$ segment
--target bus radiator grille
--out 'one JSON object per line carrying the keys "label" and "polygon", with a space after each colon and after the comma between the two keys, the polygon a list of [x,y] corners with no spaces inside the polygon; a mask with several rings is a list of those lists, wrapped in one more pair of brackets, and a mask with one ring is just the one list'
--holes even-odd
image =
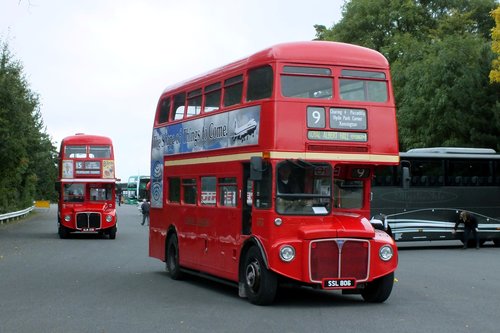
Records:
{"label": "bus radiator grille", "polygon": [[101,227],[101,218],[99,213],[78,213],[76,218],[77,224],[77,228],[85,229],[89,228],[93,228],[96,229]]}
{"label": "bus radiator grille", "polygon": [[369,245],[368,241],[356,240],[334,239],[336,240],[324,240],[311,242],[310,258],[311,276],[311,281],[320,282],[324,278],[354,278],[358,280],[364,280],[368,278]]}

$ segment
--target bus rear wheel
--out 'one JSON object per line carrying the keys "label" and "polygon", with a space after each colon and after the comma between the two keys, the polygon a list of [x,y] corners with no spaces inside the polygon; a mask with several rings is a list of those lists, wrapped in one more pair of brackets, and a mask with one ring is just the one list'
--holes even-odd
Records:
{"label": "bus rear wheel", "polygon": [[393,287],[394,281],[394,272],[374,280],[375,281],[369,282],[363,291],[362,289],[361,295],[366,302],[377,303],[381,303],[385,301],[390,295]]}
{"label": "bus rear wheel", "polygon": [[261,254],[258,248],[254,246],[247,251],[244,263],[243,281],[246,294],[250,302],[257,305],[267,305],[272,303],[275,298],[277,290],[277,277],[275,273],[267,269]]}
{"label": "bus rear wheel", "polygon": [[180,268],[179,262],[179,258],[178,239],[175,233],[168,238],[167,243],[166,264],[166,268],[169,274],[172,279],[177,280],[182,279],[183,275]]}

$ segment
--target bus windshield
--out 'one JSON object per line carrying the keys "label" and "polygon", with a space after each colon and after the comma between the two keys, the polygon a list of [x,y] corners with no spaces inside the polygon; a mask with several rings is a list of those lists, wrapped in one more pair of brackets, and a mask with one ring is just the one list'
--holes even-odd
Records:
{"label": "bus windshield", "polygon": [[283,214],[302,214],[306,215],[323,214],[328,214],[331,209],[331,192],[332,178],[331,165],[324,163],[312,163],[301,161],[288,161],[278,164],[277,169],[276,182],[277,180],[276,190],[277,194],[276,205],[277,212]]}
{"label": "bus windshield", "polygon": [[90,200],[93,201],[99,201],[112,200],[112,190],[111,185],[107,185],[106,187],[97,187],[91,186],[89,190],[90,194]]}
{"label": "bus windshield", "polygon": [[346,179],[340,169],[336,168],[332,179],[332,169],[330,165],[325,163],[312,163],[301,161],[292,161],[290,160],[277,165],[276,186],[276,208],[278,213],[283,214],[294,214],[305,215],[328,214],[331,210],[333,200],[333,207],[337,209],[359,209],[363,207],[364,181],[360,180]]}
{"label": "bus windshield", "polygon": [[66,183],[64,185],[63,198],[64,202],[83,202],[84,200],[84,184],[80,183]]}

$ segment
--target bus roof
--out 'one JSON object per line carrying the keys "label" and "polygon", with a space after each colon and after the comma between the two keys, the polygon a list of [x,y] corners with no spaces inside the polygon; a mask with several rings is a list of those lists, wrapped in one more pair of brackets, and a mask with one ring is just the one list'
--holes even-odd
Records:
{"label": "bus roof", "polygon": [[497,152],[493,149],[485,148],[474,148],[454,147],[433,147],[429,148],[417,148],[408,150],[407,153],[436,153],[457,154],[494,154]]}
{"label": "bus roof", "polygon": [[304,41],[302,42],[293,42],[278,44],[270,47],[240,60],[218,68],[206,73],[167,87],[162,93],[174,90],[188,84],[192,84],[203,81],[210,78],[224,75],[232,71],[245,68],[253,64],[257,65],[277,61],[287,61],[308,64],[318,64],[348,66],[370,68],[375,68],[384,70],[389,69],[389,64],[386,58],[380,53],[371,49],[351,44],[337,42],[319,41]]}
{"label": "bus roof", "polygon": [[112,145],[112,141],[110,138],[103,136],[94,135],[90,135],[79,133],[72,136],[70,136],[66,137],[62,140],[61,145],[76,144],[105,144]]}
{"label": "bus roof", "polygon": [[496,152],[494,149],[484,148],[476,148],[454,147],[433,147],[429,148],[419,148],[411,149],[406,152],[399,153],[401,158],[408,157],[419,157],[434,158],[438,159],[443,158],[451,158],[474,159],[492,159],[500,159],[500,154],[496,154]]}

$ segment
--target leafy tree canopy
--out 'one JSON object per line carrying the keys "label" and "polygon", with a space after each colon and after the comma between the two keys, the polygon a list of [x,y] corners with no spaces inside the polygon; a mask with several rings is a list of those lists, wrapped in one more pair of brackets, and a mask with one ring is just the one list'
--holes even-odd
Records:
{"label": "leafy tree canopy", "polygon": [[441,146],[488,147],[500,150],[500,121],[499,86],[489,84],[488,76],[494,55],[490,48],[491,32],[494,22],[490,14],[497,5],[495,0],[439,0],[352,0],[344,3],[341,21],[329,28],[319,25],[315,26],[317,39],[338,41],[361,45],[377,50],[385,55],[391,64],[393,83],[398,112],[401,150],[419,147]]}
{"label": "leafy tree canopy", "polygon": [[500,5],[491,13],[495,21],[495,26],[492,30],[492,51],[496,54],[496,58],[492,62],[492,69],[490,73],[490,83],[500,83]]}
{"label": "leafy tree canopy", "polygon": [[0,41],[0,155],[2,159],[0,166],[0,213],[13,211],[31,206],[34,199],[55,199],[54,183],[57,172],[56,165],[56,150],[45,130],[39,108],[39,100],[38,95],[30,90],[29,85],[23,74],[23,68],[19,61],[15,60],[9,50],[7,44]]}

